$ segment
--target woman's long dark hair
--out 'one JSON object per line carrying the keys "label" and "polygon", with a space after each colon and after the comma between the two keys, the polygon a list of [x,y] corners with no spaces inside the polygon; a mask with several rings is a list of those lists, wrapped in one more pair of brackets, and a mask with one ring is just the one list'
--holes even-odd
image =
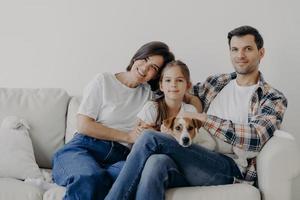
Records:
{"label": "woman's long dark hair", "polygon": [[[168,116],[168,107],[165,101],[164,95],[161,96],[153,101],[157,102],[157,116],[155,124],[159,126],[162,124],[163,120],[164,120],[169,118],[173,116]],[[162,69],[161,75],[159,81],[160,84],[162,84],[162,80],[165,72],[166,70],[175,67],[179,67],[182,73],[188,84],[191,83],[190,76],[190,72],[186,64],[179,60],[175,60],[167,64],[163,70]]]}
{"label": "woman's long dark hair", "polygon": [[140,60],[148,58],[148,57],[157,55],[162,56],[164,61],[162,66],[157,74],[155,78],[154,78],[149,81],[148,82],[151,87],[152,91],[154,91],[158,89],[158,85],[160,74],[165,65],[175,59],[174,55],[169,49],[168,45],[162,42],[158,41],[153,41],[143,45],[143,46],[139,48],[130,61],[130,62],[126,70],[129,71],[131,70],[133,64],[136,60]]}

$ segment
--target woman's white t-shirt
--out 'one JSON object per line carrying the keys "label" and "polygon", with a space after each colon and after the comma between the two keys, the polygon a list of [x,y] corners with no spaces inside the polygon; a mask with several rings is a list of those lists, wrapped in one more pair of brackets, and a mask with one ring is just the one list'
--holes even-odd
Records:
{"label": "woman's white t-shirt", "polygon": [[134,88],[130,88],[126,86],[119,81],[114,74],[108,73],[104,73],[102,74],[98,74],[86,87],[84,91],[82,101],[79,107],[78,113],[89,117],[95,119],[95,121],[100,123],[106,126],[126,132],[130,132],[135,126],[137,119],[137,114],[143,107],[146,102],[151,98],[152,94],[151,88],[149,84],[142,84]]}

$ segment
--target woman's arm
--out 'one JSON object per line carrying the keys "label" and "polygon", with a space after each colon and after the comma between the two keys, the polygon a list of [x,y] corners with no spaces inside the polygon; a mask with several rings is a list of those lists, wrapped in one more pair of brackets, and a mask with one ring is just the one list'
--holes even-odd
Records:
{"label": "woman's arm", "polygon": [[95,138],[105,140],[123,142],[130,143],[134,143],[138,136],[138,135],[135,130],[129,133],[128,133],[115,129],[105,126],[102,124],[97,122],[93,119],[85,115],[79,114],[77,116],[77,131],[81,133],[89,136]]}

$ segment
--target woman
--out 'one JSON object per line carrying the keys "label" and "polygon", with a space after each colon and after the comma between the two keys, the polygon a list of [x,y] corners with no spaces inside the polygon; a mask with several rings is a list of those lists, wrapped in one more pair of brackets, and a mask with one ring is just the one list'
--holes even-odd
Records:
{"label": "woman", "polygon": [[66,187],[66,192],[64,200],[85,199],[83,200],[104,199],[114,181],[118,175],[130,150],[130,144],[135,142],[139,134],[138,128],[134,128],[138,111],[140,111],[144,104],[152,96],[152,90],[157,89],[157,79],[161,71],[168,62],[174,60],[174,56],[170,51],[168,46],[164,43],[155,41],[146,44],[141,47],[132,58],[126,71],[115,74],[105,73],[97,75],[88,85],[85,89],[77,118],[78,130],[73,139],[55,154],[53,160],[53,179],[59,185]]}

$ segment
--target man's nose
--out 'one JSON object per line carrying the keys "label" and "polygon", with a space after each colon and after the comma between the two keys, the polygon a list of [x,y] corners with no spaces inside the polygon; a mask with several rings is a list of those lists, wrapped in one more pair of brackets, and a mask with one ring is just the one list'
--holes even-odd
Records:
{"label": "man's nose", "polygon": [[244,58],[245,57],[245,53],[242,49],[241,51],[238,51],[238,57],[240,58]]}

